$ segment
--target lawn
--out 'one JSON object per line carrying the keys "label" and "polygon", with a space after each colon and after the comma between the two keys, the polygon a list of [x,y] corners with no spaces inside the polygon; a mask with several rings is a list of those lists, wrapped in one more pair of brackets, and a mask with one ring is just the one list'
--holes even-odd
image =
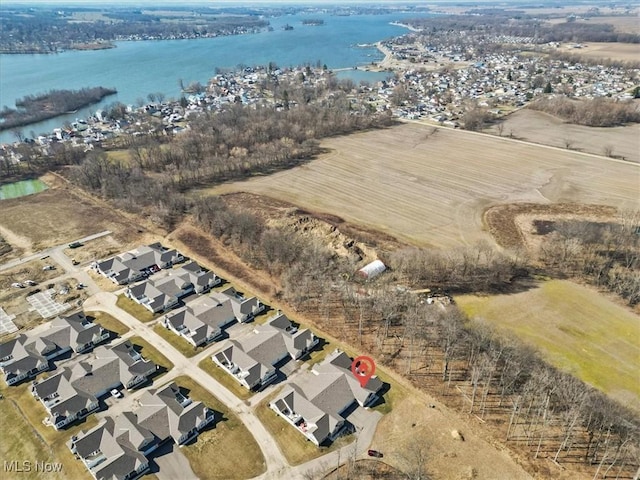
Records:
{"label": "lawn", "polygon": [[4,397],[0,402],[2,413],[0,443],[0,456],[3,461],[29,461],[33,465],[37,462],[63,462],[63,467],[60,473],[46,473],[33,471],[20,473],[20,478],[29,479],[84,479],[88,480],[92,478],[82,462],[75,459],[66,445],[71,436],[76,434],[81,430],[88,430],[97,424],[96,417],[92,415],[82,421],[65,430],[58,431],[42,424],[42,420],[47,416],[46,410],[29,392],[30,381],[14,387],[1,386],[0,392]]}
{"label": "lawn", "polygon": [[88,318],[93,318],[93,322],[100,324],[102,327],[115,333],[119,336],[126,334],[130,329],[119,321],[110,315],[104,312],[85,312]]}
{"label": "lawn", "polygon": [[137,336],[134,336],[129,339],[133,345],[141,348],[141,354],[145,359],[153,361],[155,364],[160,366],[162,370],[159,374],[165,373],[173,368],[174,364],[162,354],[154,347],[141,337]]}
{"label": "lawn", "polygon": [[255,414],[261,422],[277,442],[280,449],[290,465],[297,465],[305,463],[347,445],[355,440],[355,435],[352,434],[341,437],[328,447],[318,447],[305,437],[291,425],[269,408],[268,403],[279,394],[282,389],[280,388],[257,405],[255,409]]}
{"label": "lawn", "polygon": [[640,411],[640,385],[637,368],[640,363],[640,318],[625,308],[609,300],[594,289],[567,281],[553,280],[540,283],[538,287],[525,292],[508,295],[482,296],[466,295],[456,297],[456,301],[471,318],[479,317],[502,330],[512,333],[525,342],[539,349],[544,357],[559,368],[572,373],[581,379],[626,404]]}
{"label": "lawn", "polygon": [[308,359],[306,362],[310,369],[316,364],[322,362],[326,357],[330,353],[334,351],[337,347],[325,339],[321,339],[319,345],[315,347],[312,351],[308,353]]}
{"label": "lawn", "polygon": [[124,294],[120,294],[117,299],[116,306],[133,316],[141,322],[146,323],[151,321],[159,317],[159,315],[151,313],[149,310],[130,299],[125,296]]}
{"label": "lawn", "polygon": [[264,311],[254,317],[253,322],[256,324],[263,324],[265,323],[274,316],[276,315],[276,311],[268,306],[267,306]]}
{"label": "lawn", "polygon": [[390,376],[377,370],[376,375],[379,379],[388,385],[388,388],[379,402],[372,409],[377,411],[384,415],[390,413],[393,409],[401,400],[409,395],[409,392],[403,387],[393,381]]}
{"label": "lawn", "polygon": [[229,390],[240,399],[245,400],[251,398],[255,393],[244,387],[227,373],[223,371],[221,367],[214,363],[210,357],[206,357],[197,365],[203,370]]}
{"label": "lawn", "polygon": [[203,347],[195,347],[187,341],[174,333],[162,325],[159,324],[155,325],[153,330],[159,335],[172,345],[172,346],[186,357],[191,357],[199,353],[210,345]]}
{"label": "lawn", "polygon": [[262,474],[267,468],[261,451],[253,436],[236,415],[228,411],[222,403],[200,385],[188,376],[180,376],[174,380],[179,386],[187,389],[189,397],[194,400],[201,401],[210,408],[222,415],[222,420],[217,422],[215,427],[200,433],[197,441],[181,448],[181,452],[187,457],[194,472],[201,480],[218,479],[248,479]]}

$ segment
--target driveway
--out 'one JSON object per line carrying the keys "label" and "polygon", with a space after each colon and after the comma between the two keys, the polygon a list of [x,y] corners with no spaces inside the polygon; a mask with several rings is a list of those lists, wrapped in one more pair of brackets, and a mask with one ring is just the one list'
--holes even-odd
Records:
{"label": "driveway", "polygon": [[[152,454],[150,466],[152,471],[159,480],[198,480],[198,477],[194,474],[186,457],[182,454],[181,449],[172,442],[167,442]],[[155,465],[159,468],[156,471]]]}

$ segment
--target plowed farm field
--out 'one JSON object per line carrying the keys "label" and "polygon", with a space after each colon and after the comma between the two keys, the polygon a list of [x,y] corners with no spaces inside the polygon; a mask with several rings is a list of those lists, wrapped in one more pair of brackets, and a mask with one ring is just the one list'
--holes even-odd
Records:
{"label": "plowed farm field", "polygon": [[414,244],[447,247],[472,243],[483,239],[491,241],[491,236],[483,228],[482,213],[489,206],[511,202],[603,204],[621,208],[640,208],[640,165],[563,149],[532,144],[509,139],[412,123],[407,123],[384,130],[376,130],[324,140],[321,145],[330,152],[302,166],[271,175],[223,185],[212,189],[212,194],[245,191],[269,196],[293,203],[311,211],[337,215],[348,221],[378,229]]}

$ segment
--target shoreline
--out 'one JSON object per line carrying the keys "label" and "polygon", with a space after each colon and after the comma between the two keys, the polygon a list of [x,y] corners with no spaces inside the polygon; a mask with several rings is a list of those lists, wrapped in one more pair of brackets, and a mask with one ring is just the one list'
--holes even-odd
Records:
{"label": "shoreline", "polygon": [[399,22],[390,22],[390,26],[391,25],[402,27],[407,29],[413,32],[419,32],[423,31],[410,25]]}

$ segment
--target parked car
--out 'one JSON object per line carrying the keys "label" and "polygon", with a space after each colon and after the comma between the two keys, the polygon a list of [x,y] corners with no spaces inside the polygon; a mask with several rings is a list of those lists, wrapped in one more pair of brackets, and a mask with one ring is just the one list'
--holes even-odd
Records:
{"label": "parked car", "polygon": [[28,286],[34,286],[38,283],[32,280],[25,280],[23,283]]}
{"label": "parked car", "polygon": [[12,283],[11,286],[15,288],[24,288],[24,285],[21,283],[15,282],[17,283]]}
{"label": "parked car", "polygon": [[369,456],[377,458],[382,458],[384,454],[376,450],[371,450],[371,449],[367,451],[368,456]]}
{"label": "parked car", "polygon": [[118,398],[122,398],[123,396],[123,395],[120,391],[116,389],[112,389],[110,392],[112,396]]}
{"label": "parked car", "polygon": [[57,269],[56,268],[56,267],[52,265],[46,265],[43,267],[43,271],[48,271]]}

